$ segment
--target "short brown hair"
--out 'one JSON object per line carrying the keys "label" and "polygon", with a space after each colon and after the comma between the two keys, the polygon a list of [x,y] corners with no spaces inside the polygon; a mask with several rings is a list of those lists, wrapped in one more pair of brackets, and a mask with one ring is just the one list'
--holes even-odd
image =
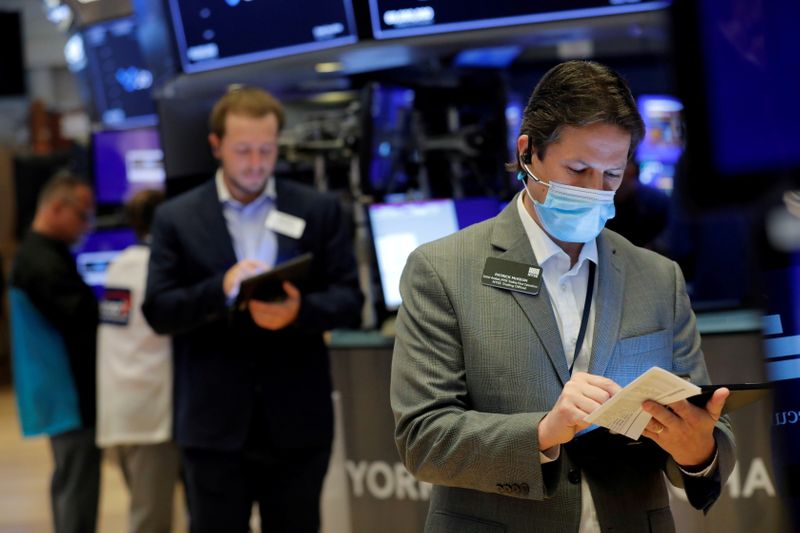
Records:
{"label": "short brown hair", "polygon": [[74,194],[76,189],[80,187],[86,187],[91,189],[90,184],[85,180],[79,176],[66,171],[60,171],[47,181],[40,192],[37,206],[41,207],[52,200],[59,199],[70,201],[74,201]]}
{"label": "short brown hair", "polygon": [[[548,71],[535,87],[523,114],[519,135],[528,135],[530,145],[540,159],[544,158],[547,147],[557,141],[564,126],[584,126],[596,123],[604,123],[619,126],[632,136],[628,155],[629,159],[644,136],[645,128],[634,99],[626,82],[618,73],[603,65],[592,61],[574,60],[559,64]],[[519,159],[506,165],[508,171],[520,171]]]}
{"label": "short brown hair", "polygon": [[129,223],[136,235],[140,240],[144,240],[150,233],[150,228],[156,208],[164,199],[164,193],[156,189],[145,189],[139,191],[132,196],[126,204],[126,212]]}
{"label": "short brown hair", "polygon": [[278,121],[279,131],[284,125],[284,112],[283,107],[279,100],[265,90],[254,87],[237,87],[230,90],[216,102],[210,115],[209,124],[209,130],[220,138],[224,137],[225,131],[225,122],[228,114],[239,114],[254,118],[261,118],[273,113]]}

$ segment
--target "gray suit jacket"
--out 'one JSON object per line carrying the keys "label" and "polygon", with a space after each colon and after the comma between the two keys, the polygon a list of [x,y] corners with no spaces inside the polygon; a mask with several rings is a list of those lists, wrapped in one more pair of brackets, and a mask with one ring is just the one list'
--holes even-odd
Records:
{"label": "gray suit jacket", "polygon": [[[392,370],[391,401],[396,423],[396,443],[405,466],[419,479],[434,483],[426,532],[526,532],[577,531],[580,518],[580,478],[586,475],[604,531],[674,531],[663,471],[675,485],[685,486],[691,503],[706,510],[714,501],[734,464],[734,441],[728,422],[723,417],[715,430],[719,453],[719,467],[714,477],[701,480],[682,475],[672,460],[653,443],[643,437],[641,445],[598,429],[567,444],[556,462],[540,465],[537,424],[554,404],[570,376],[547,286],[537,297],[481,285],[481,275],[487,256],[533,265],[538,264],[519,218],[515,200],[497,217],[416,249],[409,258],[401,281],[403,304],[399,312]],[[598,239],[598,285],[590,373],[607,376],[624,386],[653,365],[690,377],[695,384],[709,383],[695,322],[681,273],[675,262],[635,246],[617,234],[605,229]]]}

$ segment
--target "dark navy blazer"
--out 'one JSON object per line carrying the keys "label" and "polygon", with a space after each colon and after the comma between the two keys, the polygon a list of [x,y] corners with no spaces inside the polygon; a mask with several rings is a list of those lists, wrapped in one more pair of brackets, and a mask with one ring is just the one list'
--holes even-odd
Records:
{"label": "dark navy blazer", "polygon": [[278,234],[278,263],[309,251],[315,255],[309,280],[299,287],[302,293],[300,314],[295,324],[276,332],[258,328],[247,313],[230,310],[223,289],[223,275],[237,261],[217,193],[214,179],[163,204],[155,213],[146,296],[142,311],[156,332],[173,335],[174,364],[175,439],[181,446],[221,450],[241,450],[252,427],[279,448],[298,448],[330,444],[333,428],[329,360],[322,333],[333,328],[358,326],[362,304],[351,238],[337,199],[293,182],[276,180],[277,210],[305,219],[307,225],[299,240]]}

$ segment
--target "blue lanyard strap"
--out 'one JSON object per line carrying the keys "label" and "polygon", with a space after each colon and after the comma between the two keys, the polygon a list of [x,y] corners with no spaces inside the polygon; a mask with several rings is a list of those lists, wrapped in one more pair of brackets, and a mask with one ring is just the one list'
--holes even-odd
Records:
{"label": "blue lanyard strap", "polygon": [[589,318],[591,304],[593,293],[595,273],[596,264],[589,260],[589,274],[585,300],[580,328],[576,342],[573,360],[569,368],[570,375],[572,374],[575,363],[577,361],[584,339]]}

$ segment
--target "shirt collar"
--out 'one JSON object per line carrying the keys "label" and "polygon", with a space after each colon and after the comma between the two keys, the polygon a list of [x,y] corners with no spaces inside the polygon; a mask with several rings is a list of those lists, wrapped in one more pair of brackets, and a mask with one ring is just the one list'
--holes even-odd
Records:
{"label": "shirt collar", "polygon": [[[531,244],[535,256],[540,266],[553,257],[560,255],[568,259],[566,252],[560,248],[532,218],[524,205],[524,195],[527,194],[523,191],[518,196],[517,203],[518,213],[527,236]],[[575,267],[580,268],[585,260],[590,260],[596,264],[598,263],[598,255],[596,238],[583,245]]]}
{"label": "shirt collar", "polygon": [[[224,181],[222,168],[219,167],[215,175],[215,180],[217,192],[220,203],[238,205],[243,205],[239,201],[233,198]],[[274,176],[270,176],[267,180],[266,185],[254,202],[259,202],[266,198],[268,198],[274,201],[277,196]]]}

